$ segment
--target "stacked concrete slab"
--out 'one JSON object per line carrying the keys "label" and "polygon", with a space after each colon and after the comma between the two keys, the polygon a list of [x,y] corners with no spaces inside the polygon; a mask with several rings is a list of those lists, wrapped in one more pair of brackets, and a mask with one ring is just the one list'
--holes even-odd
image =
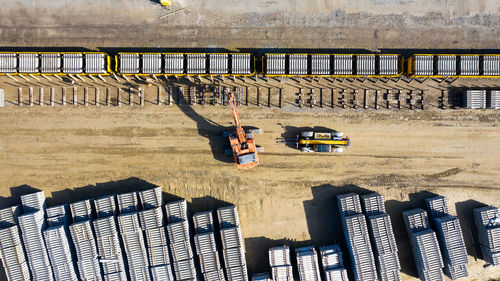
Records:
{"label": "stacked concrete slab", "polygon": [[197,280],[197,275],[194,263],[192,247],[191,245],[188,217],[187,203],[185,199],[165,204],[166,215],[168,224],[167,225],[168,236],[170,240],[170,248],[172,255],[174,275],[177,281],[186,280]]}
{"label": "stacked concrete slab", "polygon": [[425,200],[427,209],[431,220],[431,225],[437,234],[438,240],[440,242],[441,250],[445,267],[445,274],[453,280],[468,277],[468,268],[467,270],[468,259],[462,232],[458,218],[449,214],[449,209],[447,199],[442,196],[436,196]]}
{"label": "stacked concrete slab", "polygon": [[225,279],[217,250],[214,233],[214,226],[212,212],[208,211],[206,212],[200,212],[193,215],[194,227],[196,233],[194,237],[194,241],[200,264],[201,272],[205,281],[225,281]]}
{"label": "stacked concrete slab", "polygon": [[321,259],[326,281],[350,281],[347,274],[347,270],[345,269],[343,264],[342,253],[339,245],[330,245],[328,246],[320,247],[320,253]]}
{"label": "stacked concrete slab", "polygon": [[96,208],[97,219],[93,221],[98,249],[99,259],[102,266],[104,280],[128,280],[126,269],[120,242],[119,234],[115,220],[116,208],[115,194],[94,199],[94,204]]}
{"label": "stacked concrete slab", "polygon": [[477,230],[479,243],[484,260],[493,265],[496,266],[500,265],[500,211],[498,208],[491,206],[485,206],[487,207],[477,208],[473,210],[474,215],[475,223]]}
{"label": "stacked concrete slab", "polygon": [[375,193],[360,196],[363,203],[364,211],[368,219],[368,225],[374,249],[378,271],[379,281],[397,281],[401,280],[400,270],[401,268],[398,255],[398,251],[389,215],[386,213],[384,201],[382,195]]}
{"label": "stacked concrete slab", "polygon": [[147,281],[151,280],[149,269],[148,255],[145,244],[142,230],[140,226],[138,212],[138,200],[136,192],[117,194],[118,208],[120,213],[117,217],[120,232],[124,247],[128,265],[128,271],[132,280],[143,281]]}
{"label": "stacked concrete slab", "polygon": [[244,246],[242,238],[238,213],[236,206],[232,206],[222,207],[217,210],[217,215],[219,223],[223,248],[222,249],[226,274],[228,281],[248,281],[248,277],[245,254]]}
{"label": "stacked concrete slab", "polygon": [[68,214],[66,205],[60,205],[52,207],[46,209],[47,221],[49,227],[43,233],[49,257],[52,267],[55,279],[60,280],[76,281],[77,277],[71,253],[73,247],[70,241],[67,228],[68,222]]}
{"label": "stacked concrete slab", "polygon": [[20,210],[20,206],[19,205],[0,210],[0,256],[8,281],[21,280],[30,280],[30,274],[19,232],[18,223],[18,217]]}
{"label": "stacked concrete slab", "polygon": [[345,194],[337,195],[337,200],[343,228],[344,234],[350,255],[354,274],[354,279],[357,281],[368,281],[377,279],[376,268],[365,217],[362,212],[359,196],[354,193],[349,193]]}
{"label": "stacked concrete slab", "polygon": [[149,263],[152,280],[157,281],[161,280],[170,281],[174,281],[171,265],[167,239],[162,208],[163,204],[161,188],[159,186],[154,188],[138,192],[139,200],[142,210],[139,214],[141,229],[145,232],[147,250],[149,257]]}
{"label": "stacked concrete slab", "polygon": [[293,281],[293,274],[292,267],[291,263],[290,250],[289,246],[286,245],[282,246],[270,248],[268,252],[269,256],[269,260],[271,269],[272,279],[275,281]]}
{"label": "stacked concrete slab", "polygon": [[435,232],[430,229],[427,213],[422,209],[418,208],[403,212],[403,217],[408,235],[409,236],[413,254],[419,277],[423,281],[440,281],[444,280],[442,269],[444,266],[439,246]]}
{"label": "stacked concrete slab", "polygon": [[319,268],[318,258],[316,250],[313,246],[308,246],[310,247],[305,247],[299,248],[295,250],[300,281],[320,281],[321,279]]}
{"label": "stacked concrete slab", "polygon": [[18,220],[22,235],[23,242],[25,249],[28,263],[32,277],[32,280],[43,280],[52,281],[54,278],[42,233],[46,228],[45,215],[44,217],[45,207],[45,194],[41,191],[21,196],[22,208],[23,208],[24,214],[18,217]]}

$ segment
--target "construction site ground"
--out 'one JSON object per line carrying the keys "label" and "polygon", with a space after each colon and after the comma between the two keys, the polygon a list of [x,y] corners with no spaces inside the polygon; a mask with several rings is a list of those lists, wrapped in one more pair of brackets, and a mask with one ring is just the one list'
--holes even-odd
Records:
{"label": "construction site ground", "polygon": [[[487,204],[499,205],[500,111],[457,109],[463,87],[496,88],[500,82],[494,79],[400,81],[284,80],[232,80],[185,79],[156,82],[151,88],[131,77],[129,82],[105,77],[106,82],[85,78],[76,85],[78,106],[71,106],[73,86],[54,77],[29,79],[0,77],[0,88],[5,89],[5,107],[0,108],[0,207],[19,202],[19,196],[35,188],[45,191],[50,205],[161,185],[167,199],[182,197],[189,199],[191,212],[213,209],[230,202],[238,206],[246,248],[249,271],[253,273],[268,271],[267,250],[269,246],[288,244],[292,247],[338,243],[345,246],[334,195],[351,191],[361,193],[376,191],[383,195],[394,226],[404,280],[418,280],[401,214],[403,210],[424,206],[423,199],[437,193],[448,198],[452,213],[460,218],[470,260],[470,280],[487,280],[500,277],[500,269],[493,267],[485,268],[475,243],[471,208]],[[270,51],[305,48],[318,52],[381,51],[388,53],[442,52],[453,53],[455,49],[468,49],[480,53],[498,53],[500,29],[500,1],[490,0],[438,1],[345,0],[277,1],[177,0],[169,11],[153,1],[137,0],[37,1],[0,1],[0,51],[47,50],[99,50],[113,54],[119,51],[166,51],[189,47],[191,51]],[[231,128],[232,116],[229,107],[218,105],[179,105],[178,86],[183,89],[183,101],[192,102],[191,87],[215,83],[218,90],[223,86],[238,86],[242,95],[248,93],[248,105],[240,106],[240,115],[244,125],[262,128],[265,132],[256,139],[265,148],[259,167],[246,171],[236,170],[232,158],[224,155],[223,131]],[[310,125],[342,131],[352,139],[352,146],[342,154],[326,155],[305,154],[274,141],[276,137],[291,136]],[[144,106],[139,106],[137,94],[129,105],[129,90],[139,85],[146,88]],[[119,88],[122,106],[106,106],[106,92],[115,105]],[[172,106],[166,105],[169,90],[172,95]],[[18,105],[19,87],[22,92],[22,107]],[[43,92],[43,107],[39,105],[40,87]],[[271,107],[267,106],[268,88],[271,92]],[[349,269],[348,254],[344,246],[344,259]],[[95,105],[96,87],[99,93],[99,106]],[[28,105],[30,88],[32,92],[33,106]],[[280,88],[282,93],[282,108],[278,107]],[[88,106],[84,106],[84,90],[88,95]],[[423,110],[419,109],[422,92],[424,96]],[[333,109],[331,105],[331,91],[335,91]],[[50,104],[51,90],[54,97],[54,108]],[[319,107],[321,93],[324,98],[323,108]],[[156,106],[159,87],[161,104]],[[63,91],[68,105],[62,106]],[[207,90],[207,104],[213,94]],[[339,102],[341,91],[344,95],[344,103]],[[257,106],[257,88],[261,97]]]}

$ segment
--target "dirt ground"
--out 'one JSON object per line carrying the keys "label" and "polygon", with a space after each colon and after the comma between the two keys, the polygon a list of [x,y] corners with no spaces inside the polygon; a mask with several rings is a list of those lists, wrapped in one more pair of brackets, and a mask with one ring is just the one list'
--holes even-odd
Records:
{"label": "dirt ground", "polygon": [[[265,146],[265,152],[260,154],[261,164],[253,170],[237,171],[231,158],[223,155],[225,139],[220,134],[233,123],[229,108],[218,106],[179,107],[175,105],[139,107],[54,107],[6,107],[0,111],[1,132],[0,137],[0,193],[2,206],[16,202],[19,195],[33,188],[44,190],[51,205],[110,193],[137,190],[155,185],[162,186],[167,198],[182,197],[189,199],[191,212],[211,209],[232,202],[239,208],[250,273],[268,271],[266,254],[267,247],[286,243],[293,246],[344,243],[334,195],[349,191],[364,193],[375,191],[383,195],[393,222],[405,280],[415,280],[416,272],[400,212],[417,206],[423,207],[423,199],[436,194],[447,196],[451,209],[461,220],[470,258],[471,280],[483,280],[500,276],[499,268],[483,268],[484,262],[479,259],[475,262],[472,234],[472,208],[485,204],[498,204],[500,196],[499,179],[500,112],[492,111],[451,110],[401,111],[383,110],[345,111],[319,110],[315,112],[260,108],[253,106],[240,108],[243,124],[262,128],[265,133],[257,138],[258,144]],[[294,135],[300,128],[312,125],[341,130],[352,139],[352,146],[342,154],[334,155],[303,154],[292,148],[274,142],[275,137]]]}

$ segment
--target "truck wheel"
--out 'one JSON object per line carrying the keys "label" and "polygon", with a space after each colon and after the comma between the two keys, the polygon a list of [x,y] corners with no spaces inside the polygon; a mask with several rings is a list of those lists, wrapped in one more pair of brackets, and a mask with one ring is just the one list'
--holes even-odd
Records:
{"label": "truck wheel", "polygon": [[306,138],[312,138],[314,134],[314,132],[312,131],[303,131],[299,134],[303,137]]}

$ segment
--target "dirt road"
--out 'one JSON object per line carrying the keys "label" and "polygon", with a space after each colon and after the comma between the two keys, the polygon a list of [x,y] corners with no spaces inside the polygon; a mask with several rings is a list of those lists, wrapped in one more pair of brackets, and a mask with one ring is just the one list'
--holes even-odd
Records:
{"label": "dirt road", "polygon": [[[377,191],[384,195],[394,225],[406,280],[416,280],[408,243],[401,216],[401,210],[423,205],[422,199],[434,193],[448,196],[452,211],[456,208],[463,225],[471,262],[471,279],[484,280],[500,273],[493,268],[483,269],[481,259],[474,263],[471,233],[471,208],[482,204],[498,204],[500,171],[499,167],[500,113],[490,111],[397,111],[292,112],[286,109],[276,110],[252,107],[241,107],[241,118],[245,124],[262,128],[266,134],[258,136],[258,143],[265,147],[260,166],[249,171],[237,171],[230,157],[222,155],[225,139],[219,135],[232,124],[231,112],[226,107],[168,107],[76,108],[6,107],[0,111],[1,132],[0,137],[0,192],[2,205],[13,203],[19,194],[32,187],[45,190],[51,204],[92,197],[106,193],[140,189],[154,184],[162,186],[168,198],[175,196],[184,197],[191,201],[191,212],[217,207],[225,202],[238,204],[251,274],[267,270],[266,251],[267,246],[288,243],[294,246],[310,244],[343,243],[334,195],[348,191],[363,193]],[[295,149],[274,143],[275,137],[294,135],[299,128],[312,125],[321,126],[344,131],[352,140],[352,146],[341,155],[323,155],[301,154]]]}

